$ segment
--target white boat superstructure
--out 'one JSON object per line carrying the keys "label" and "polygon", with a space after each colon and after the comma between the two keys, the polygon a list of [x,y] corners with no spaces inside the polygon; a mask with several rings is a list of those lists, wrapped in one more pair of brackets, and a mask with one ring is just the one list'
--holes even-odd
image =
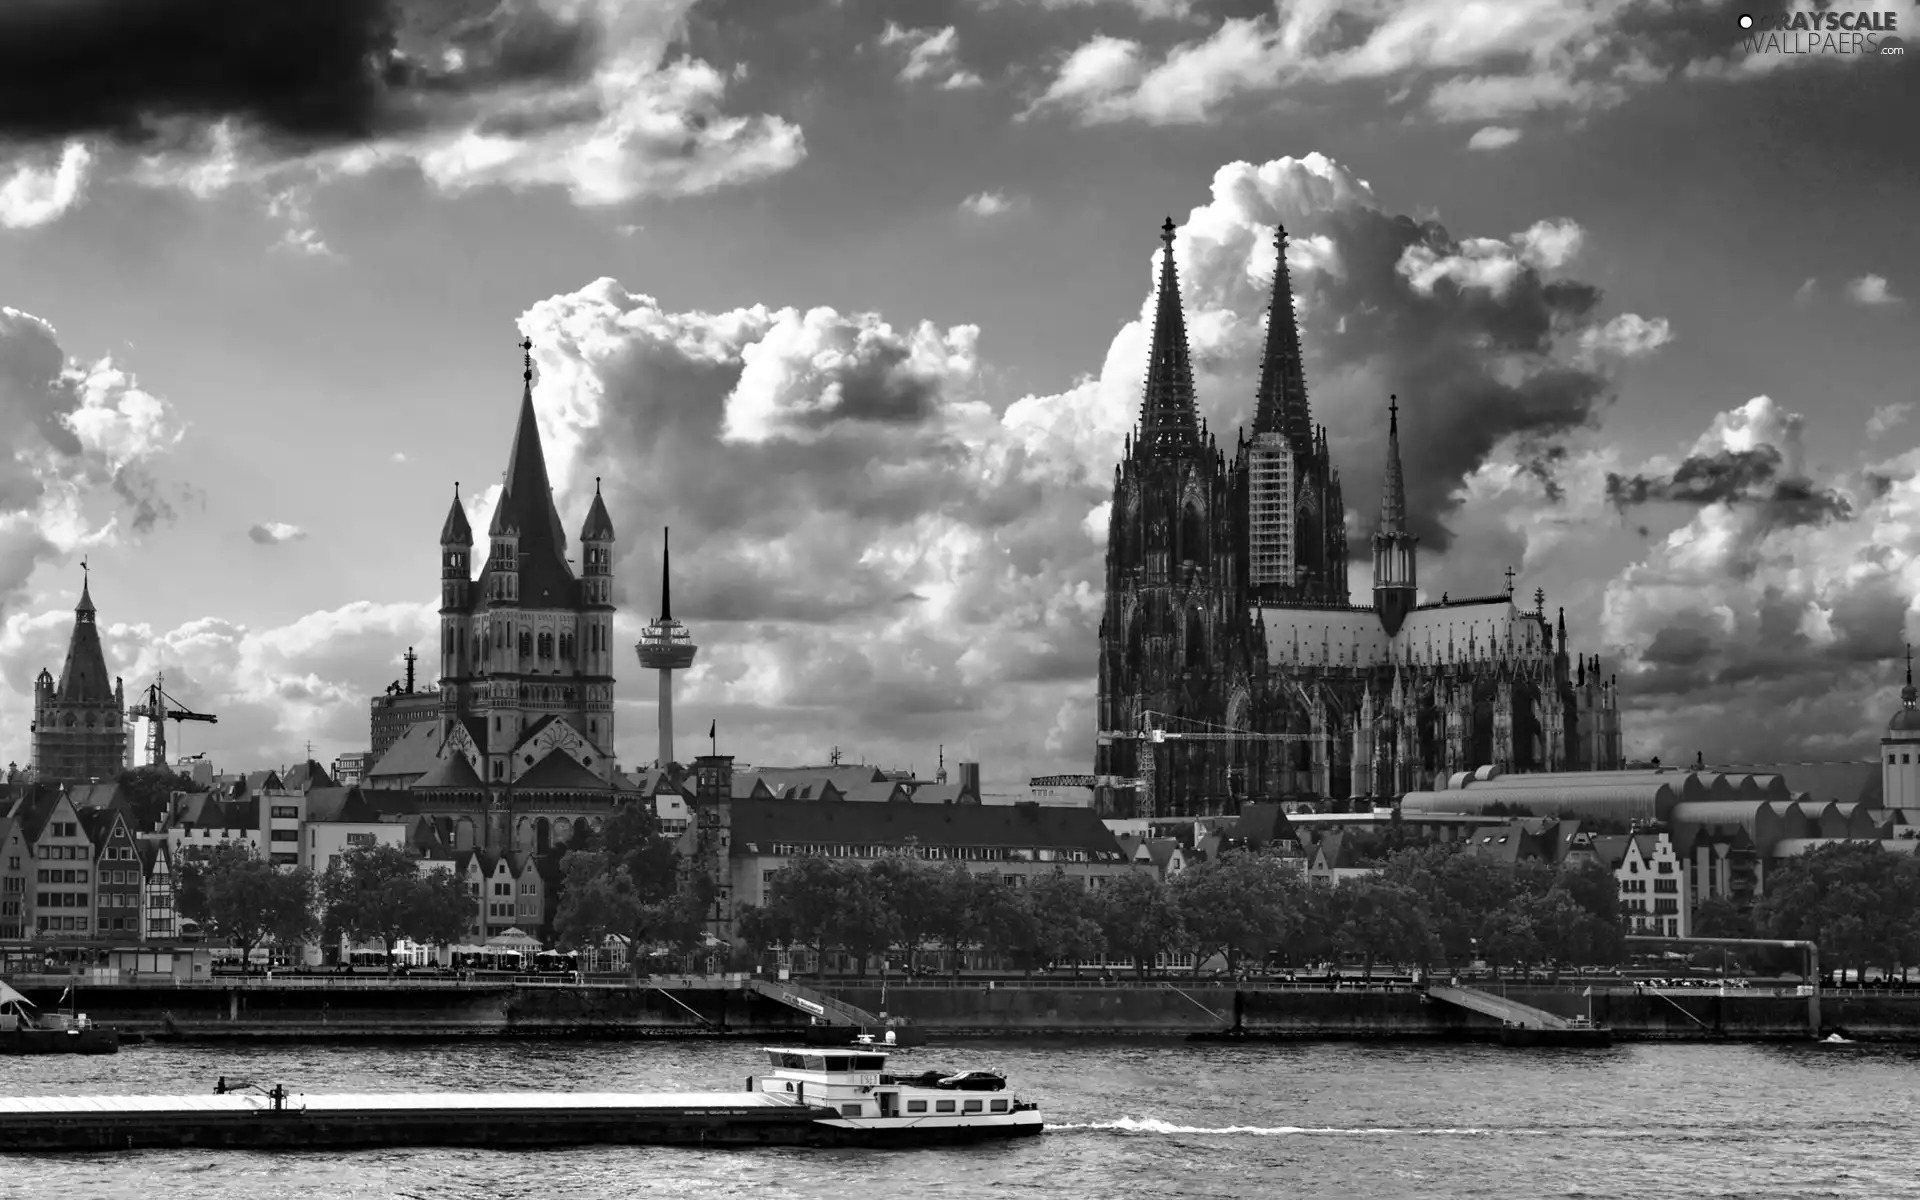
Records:
{"label": "white boat superstructure", "polygon": [[989,1137],[1040,1133],[1044,1126],[1037,1104],[1017,1099],[1007,1091],[1004,1077],[989,1071],[894,1073],[887,1070],[888,1051],[879,1047],[857,1046],[846,1048],[763,1048],[769,1062],[769,1074],[750,1078],[749,1090],[806,1105],[838,1110],[839,1119],[823,1118],[820,1123],[850,1129],[883,1132],[976,1131]]}

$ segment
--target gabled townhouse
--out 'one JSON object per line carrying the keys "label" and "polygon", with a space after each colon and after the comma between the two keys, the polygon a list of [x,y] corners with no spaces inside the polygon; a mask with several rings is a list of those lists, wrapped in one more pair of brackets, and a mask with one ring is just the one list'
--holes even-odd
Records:
{"label": "gabled townhouse", "polygon": [[126,803],[116,798],[103,807],[77,809],[78,818],[93,847],[95,910],[95,935],[116,940],[140,940],[143,936],[144,882],[132,814]]}
{"label": "gabled townhouse", "polygon": [[31,896],[32,937],[92,937],[96,932],[93,917],[95,907],[93,845],[65,791],[38,794],[22,806],[21,833],[34,868]]}
{"label": "gabled townhouse", "polygon": [[483,938],[490,938],[506,932],[517,925],[519,914],[518,892],[519,874],[514,860],[519,856],[512,853],[497,855],[484,851],[478,853],[481,868],[482,890]]}
{"label": "gabled townhouse", "polygon": [[138,837],[138,851],[145,882],[142,907],[145,940],[169,940],[177,935],[175,913],[175,877],[167,840],[163,835],[154,834]]}
{"label": "gabled townhouse", "polygon": [[531,937],[544,943],[549,915],[547,908],[548,885],[540,866],[539,857],[531,853],[513,852],[505,856],[503,861],[509,866],[515,887],[515,899],[513,924]]}
{"label": "gabled townhouse", "polygon": [[452,873],[466,885],[473,902],[472,920],[468,930],[468,938],[476,944],[484,942],[487,936],[487,904],[499,903],[486,894],[492,872],[485,851],[461,850],[452,852]]}
{"label": "gabled townhouse", "polygon": [[215,847],[227,844],[238,845],[257,855],[261,854],[263,841],[259,820],[260,802],[257,797],[234,797],[214,792],[181,795],[175,802],[172,817],[165,832],[174,867],[208,856]]}
{"label": "gabled townhouse", "polygon": [[1632,934],[1679,938],[1691,937],[1692,891],[1686,880],[1686,864],[1667,834],[1663,832],[1593,838],[1594,853],[1612,871],[1616,880],[1620,906]]}
{"label": "gabled townhouse", "polygon": [[31,864],[31,850],[22,837],[17,812],[25,802],[22,798],[8,798],[0,801],[0,939],[19,939],[25,936],[30,924],[28,881],[34,869]]}

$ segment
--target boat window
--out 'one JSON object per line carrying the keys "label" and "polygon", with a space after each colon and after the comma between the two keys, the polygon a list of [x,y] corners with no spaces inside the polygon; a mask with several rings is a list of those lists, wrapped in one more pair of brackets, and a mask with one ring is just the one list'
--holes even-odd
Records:
{"label": "boat window", "polygon": [[907,1111],[910,1113],[925,1113],[927,1110],[927,1101],[923,1100],[909,1100],[907,1103]]}
{"label": "boat window", "polygon": [[850,1070],[848,1056],[826,1056],[825,1061],[825,1070],[831,1072],[842,1072]]}
{"label": "boat window", "polygon": [[1008,1111],[1008,1101],[1003,1099],[996,1099],[990,1102],[990,1111],[995,1112],[1004,1112]]}
{"label": "boat window", "polygon": [[825,1069],[824,1064],[825,1060],[819,1056],[810,1056],[806,1058],[804,1065],[806,1070],[819,1071]]}
{"label": "boat window", "polygon": [[979,1100],[968,1100],[964,1102],[963,1112],[970,1113],[974,1113],[981,1112],[983,1108],[983,1102]]}
{"label": "boat window", "polygon": [[777,1065],[787,1069],[805,1069],[805,1060],[803,1055],[789,1053],[781,1056],[781,1060]]}
{"label": "boat window", "polygon": [[861,1115],[861,1105],[856,1104],[843,1104],[841,1107],[841,1112],[844,1117],[857,1117]]}
{"label": "boat window", "polygon": [[883,1069],[885,1064],[885,1056],[855,1056],[853,1069],[863,1071],[879,1071]]}
{"label": "boat window", "polygon": [[940,1100],[936,1102],[936,1112],[951,1113],[955,1111],[956,1106],[956,1102],[951,1100]]}

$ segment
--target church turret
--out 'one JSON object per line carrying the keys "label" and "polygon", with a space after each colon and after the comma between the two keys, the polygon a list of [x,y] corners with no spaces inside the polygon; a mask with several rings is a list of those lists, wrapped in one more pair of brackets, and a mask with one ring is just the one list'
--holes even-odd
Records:
{"label": "church turret", "polygon": [[459,485],[456,480],[451,506],[440,536],[442,559],[442,612],[464,611],[470,602],[468,592],[471,582],[471,555],[473,535],[460,498]]}
{"label": "church turret", "polygon": [[596,489],[590,510],[580,532],[583,557],[583,603],[595,606],[611,606],[611,564],[612,546],[615,539],[613,527],[601,494],[600,479],[596,477]]}
{"label": "church turret", "polygon": [[1417,596],[1415,538],[1406,529],[1406,499],[1399,452],[1397,425],[1397,396],[1390,396],[1387,463],[1383,486],[1380,525],[1373,538],[1373,593],[1375,610],[1388,637],[1397,634],[1406,617],[1414,608]]}
{"label": "church turret", "polygon": [[83,589],[75,609],[75,620],[64,665],[57,682],[44,670],[36,682],[33,730],[33,764],[39,779],[84,781],[112,777],[125,767],[126,743],[123,693],[107,669],[88,577],[83,575]]}

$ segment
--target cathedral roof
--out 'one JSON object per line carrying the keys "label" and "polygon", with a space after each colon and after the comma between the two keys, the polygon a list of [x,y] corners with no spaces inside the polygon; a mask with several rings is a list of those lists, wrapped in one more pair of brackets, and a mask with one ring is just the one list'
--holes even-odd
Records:
{"label": "cathedral roof", "polygon": [[96,611],[90,597],[88,582],[83,579],[83,591],[75,611],[76,617],[65,662],[55,692],[56,701],[67,704],[111,704],[114,699],[113,681],[108,673],[95,619]]}
{"label": "cathedral roof", "polygon": [[[522,603],[533,606],[571,603],[576,580],[565,558],[566,538],[553,499],[531,393],[531,371],[529,367],[504,483],[489,530],[490,535],[515,534],[518,539],[519,598]],[[475,595],[486,595],[484,585]],[[489,573],[497,566],[489,562]]]}
{"label": "cathedral roof", "polygon": [[609,541],[614,540],[614,530],[601,494],[600,481],[596,477],[596,489],[590,509],[580,532],[580,538],[582,542],[593,540]]}
{"label": "cathedral roof", "polygon": [[578,790],[607,791],[611,786],[564,752],[555,751],[540,760],[513,783],[517,790]]}
{"label": "cathedral roof", "polygon": [[1163,257],[1148,374],[1143,395],[1138,442],[1144,457],[1174,454],[1201,446],[1190,359],[1173,250],[1175,226],[1169,216],[1162,230]]}
{"label": "cathedral roof", "polygon": [[482,789],[484,784],[464,754],[455,752],[449,754],[412,784],[413,789],[443,788]]}
{"label": "cathedral roof", "polygon": [[443,526],[440,538],[441,545],[471,546],[473,541],[471,528],[459,496],[458,485],[456,482],[454,495],[448,516]]}

